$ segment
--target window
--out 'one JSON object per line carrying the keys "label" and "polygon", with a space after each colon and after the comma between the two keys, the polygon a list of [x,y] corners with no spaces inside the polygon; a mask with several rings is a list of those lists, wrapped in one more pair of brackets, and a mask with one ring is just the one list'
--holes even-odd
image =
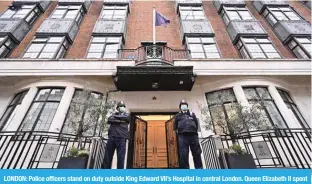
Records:
{"label": "window", "polygon": [[117,19],[124,20],[126,19],[127,11],[128,7],[126,6],[104,6],[102,12],[100,16],[101,19],[114,19],[112,20]]}
{"label": "window", "polygon": [[19,108],[24,98],[28,91],[24,91],[15,95],[15,96],[11,102],[10,103],[0,120],[0,131],[6,130],[16,113],[17,112],[19,111]]}
{"label": "window", "polygon": [[64,92],[64,89],[56,89],[50,88],[48,89],[40,89],[32,103],[32,104],[23,121],[19,129],[22,131],[48,131],[49,129],[60,102]]}
{"label": "window", "polygon": [[[78,122],[82,120],[84,123],[84,128],[92,126],[94,128],[90,128],[85,132],[85,136],[95,136],[99,134],[100,130],[97,130],[97,124],[100,120],[101,117],[97,116],[96,112],[100,106],[102,102],[103,96],[102,94],[93,92],[89,93],[86,92],[81,90],[76,90],[74,96],[70,105],[70,107],[62,129],[62,133],[73,134],[77,134],[78,126],[75,126],[78,124],[71,124],[70,120],[71,121]],[[93,102],[91,104],[87,104],[87,107],[84,106],[86,105],[84,102],[87,98],[88,100]]]}
{"label": "window", "polygon": [[250,58],[254,59],[259,58],[281,58],[281,56],[280,55],[271,42],[268,38],[240,38],[240,39],[237,44],[237,47],[243,58]]}
{"label": "window", "polygon": [[219,58],[221,57],[218,49],[216,45],[215,41],[213,37],[187,37],[187,44],[188,48],[191,52],[191,57],[194,58]]}
{"label": "window", "polygon": [[52,19],[74,19],[76,21],[78,25],[80,24],[84,13],[82,6],[83,5],[75,5],[71,6],[59,5],[50,17]]}
{"label": "window", "polygon": [[216,134],[221,134],[227,132],[220,126],[224,125],[228,125],[229,121],[228,123],[227,117],[231,114],[237,112],[235,108],[233,108],[237,103],[233,89],[226,89],[217,91],[213,92],[210,92],[206,94],[207,102],[208,102],[208,106],[211,116]]}
{"label": "window", "polygon": [[202,8],[203,7],[189,7],[181,6],[179,7],[180,11],[181,20],[199,20],[206,19],[205,14],[204,16],[204,12]]}
{"label": "window", "polygon": [[233,20],[254,20],[254,19],[250,13],[247,8],[243,7],[228,7],[224,6],[221,12],[221,15],[226,25],[228,25],[229,22]]}
{"label": "window", "polygon": [[267,7],[263,13],[263,15],[271,25],[272,26],[274,26],[278,21],[283,20],[301,20],[302,18],[290,7]]}
{"label": "window", "polygon": [[69,44],[66,38],[64,37],[47,37],[43,38],[35,38],[24,54],[22,58],[38,58],[55,59],[62,58],[66,52],[69,46]]}
{"label": "window", "polygon": [[286,124],[279,111],[278,110],[274,101],[270,95],[266,87],[247,87],[243,89],[247,99],[250,104],[259,103],[262,105],[262,111],[263,115],[271,125],[279,127],[277,128],[286,128]]}
{"label": "window", "polygon": [[306,59],[311,58],[311,38],[302,38],[294,37],[288,44],[289,49],[291,49],[294,54],[299,58],[303,58]]}
{"label": "window", "polygon": [[18,6],[12,7],[12,8],[5,11],[0,17],[1,18],[18,18],[25,19],[26,22],[30,24],[34,23],[34,21],[38,18],[41,13],[37,5],[21,5],[23,6]]}
{"label": "window", "polygon": [[118,49],[120,49],[121,41],[121,37],[93,37],[89,48],[87,54],[86,58],[117,58],[118,54]]}
{"label": "window", "polygon": [[0,58],[3,58],[7,56],[10,52],[16,45],[17,44],[13,42],[12,39],[11,39],[7,36],[5,37],[0,37]]}
{"label": "window", "polygon": [[303,128],[307,128],[310,129],[309,125],[306,121],[297,107],[297,106],[292,99],[289,94],[289,93],[280,89],[278,89],[278,91],[280,94],[283,100],[290,111],[290,113],[294,116],[297,121],[297,123],[303,127]]}

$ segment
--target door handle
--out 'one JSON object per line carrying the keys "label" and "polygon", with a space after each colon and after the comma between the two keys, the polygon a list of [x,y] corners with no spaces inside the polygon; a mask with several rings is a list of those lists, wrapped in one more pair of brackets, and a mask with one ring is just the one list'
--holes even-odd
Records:
{"label": "door handle", "polygon": [[155,149],[154,148],[156,147],[153,147],[153,155],[155,153]]}
{"label": "door handle", "polygon": [[155,147],[156,152],[155,150],[156,154],[157,152],[157,147]]}

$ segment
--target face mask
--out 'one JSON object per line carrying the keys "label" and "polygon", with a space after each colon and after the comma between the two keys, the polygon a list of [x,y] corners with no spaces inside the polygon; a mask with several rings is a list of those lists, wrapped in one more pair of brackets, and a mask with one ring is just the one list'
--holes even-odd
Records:
{"label": "face mask", "polygon": [[181,110],[183,111],[187,111],[188,110],[188,106],[186,105],[181,105]]}
{"label": "face mask", "polygon": [[119,107],[119,111],[122,113],[126,112],[126,108],[124,107]]}

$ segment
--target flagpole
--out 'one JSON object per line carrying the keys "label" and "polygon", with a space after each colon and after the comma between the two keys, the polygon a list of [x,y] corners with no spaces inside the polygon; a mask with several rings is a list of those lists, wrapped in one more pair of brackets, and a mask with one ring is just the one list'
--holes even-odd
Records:
{"label": "flagpole", "polygon": [[153,45],[157,44],[156,43],[156,25],[155,27],[156,19],[156,8],[154,5],[153,10]]}

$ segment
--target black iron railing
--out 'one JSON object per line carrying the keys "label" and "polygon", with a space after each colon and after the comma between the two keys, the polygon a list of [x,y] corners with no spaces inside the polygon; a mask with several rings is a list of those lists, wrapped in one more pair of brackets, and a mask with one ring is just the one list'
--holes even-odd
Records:
{"label": "black iron railing", "polygon": [[207,137],[202,139],[201,144],[203,152],[204,160],[206,167],[206,169],[220,169],[221,167],[219,161],[219,157],[217,148],[215,144],[214,138],[212,137]]}
{"label": "black iron railing", "polygon": [[136,49],[119,49],[118,52],[119,59],[131,59],[135,60],[137,64],[148,61],[153,62],[162,61],[166,62],[171,63],[176,59],[189,59],[190,55],[190,51],[188,50],[184,50],[172,49],[166,46],[154,45],[150,45],[148,46],[142,46]]}
{"label": "black iron railing", "polygon": [[[236,144],[238,144],[249,153],[252,154],[256,164],[258,168],[311,168],[311,138],[311,129],[271,129],[273,130],[261,131],[251,131],[247,134],[243,136],[239,136]],[[213,142],[207,137],[202,143],[203,152],[207,168],[214,168],[215,152],[211,150],[211,146],[213,149]],[[220,137],[222,142],[223,148],[228,149],[233,143],[232,138],[228,135],[221,135]],[[215,149],[219,157],[220,151]]]}
{"label": "black iron railing", "polygon": [[[88,168],[100,168],[104,158],[106,143],[107,140],[101,137],[83,137],[79,140],[75,135],[45,132],[0,132],[0,169],[7,169],[42,168],[57,168],[58,163],[60,158],[65,155],[71,147],[90,149],[90,154],[88,164]],[[273,129],[265,131],[251,131],[246,135],[238,137],[236,145],[238,144],[249,153],[253,155],[255,161],[258,168],[311,168],[311,129]],[[207,137],[201,141],[206,168],[211,169],[220,169],[219,156],[220,152],[217,148],[213,137]],[[230,135],[220,135],[223,148],[229,148],[233,143]]]}
{"label": "black iron railing", "polygon": [[60,158],[66,155],[71,147],[75,147],[79,149],[82,148],[89,150],[89,155],[88,168],[100,168],[103,160],[106,143],[106,139],[102,138],[86,137],[82,137],[79,140],[75,135],[45,132],[28,132],[0,132],[0,169],[15,169],[48,168],[56,168]]}

